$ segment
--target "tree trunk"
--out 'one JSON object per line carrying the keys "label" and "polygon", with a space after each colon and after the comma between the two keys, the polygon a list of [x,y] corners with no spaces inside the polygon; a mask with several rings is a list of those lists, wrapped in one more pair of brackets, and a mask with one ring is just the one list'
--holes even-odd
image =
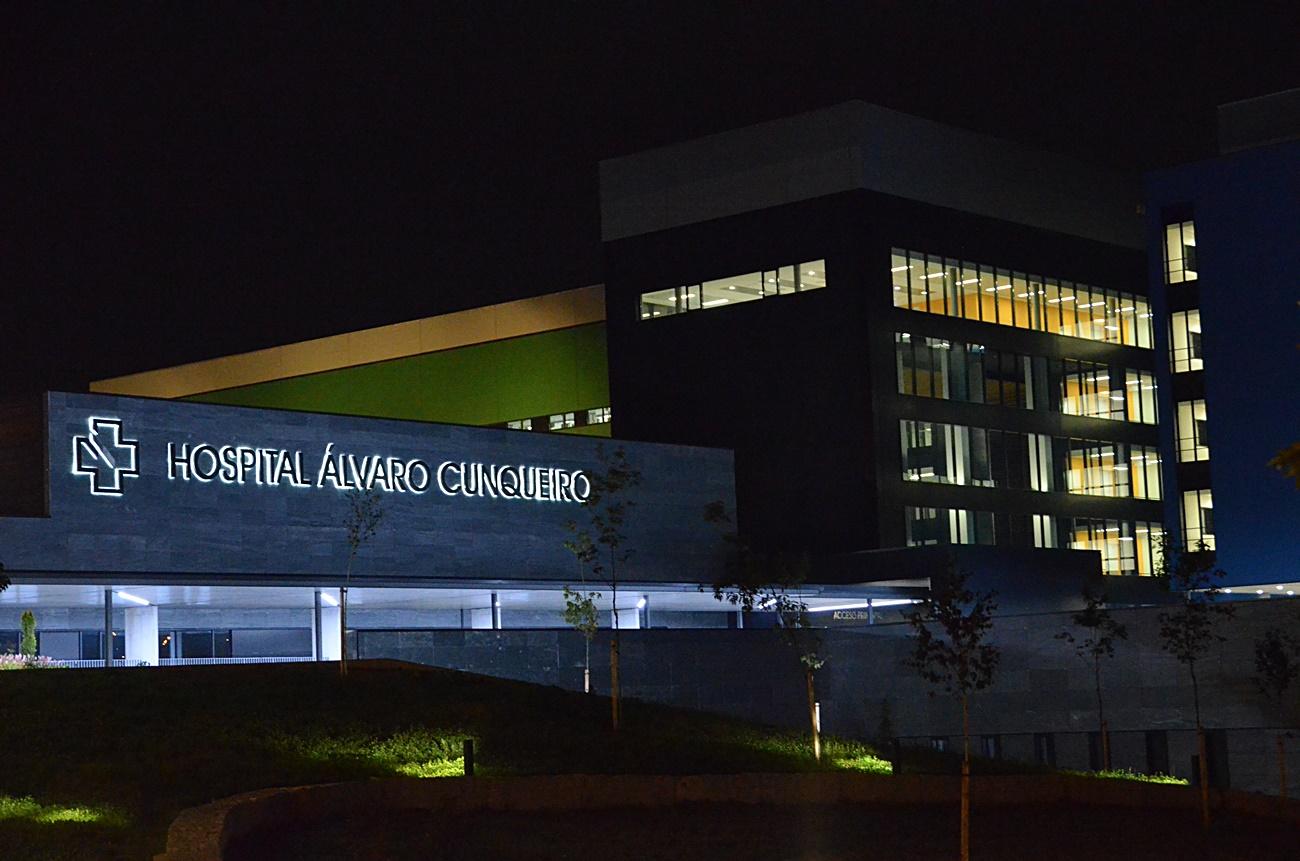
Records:
{"label": "tree trunk", "polygon": [[1103,771],[1111,771],[1111,760],[1108,727],[1104,714],[1104,705],[1102,693],[1100,674],[1100,658],[1094,658],[1094,676],[1098,707],[1099,727],[1099,737],[1101,749],[1101,762]]}
{"label": "tree trunk", "polygon": [[1206,739],[1204,729],[1202,725],[1199,704],[1199,686],[1194,662],[1188,664],[1193,686],[1194,706],[1198,752],[1198,775],[1200,786],[1200,794],[1202,821],[1203,829],[1208,830],[1211,822],[1209,799],[1208,763]]}
{"label": "tree trunk", "polygon": [[585,637],[584,675],[584,693],[590,693],[590,637]]}
{"label": "tree trunk", "polygon": [[1279,766],[1280,790],[1280,798],[1284,808],[1287,802],[1288,794],[1287,776],[1285,754],[1285,733],[1280,730],[1277,739],[1277,750]]}
{"label": "tree trunk", "polygon": [[809,712],[814,754],[816,760],[821,761],[820,731],[817,713],[815,693],[814,672],[811,668],[807,667],[805,669]]}
{"label": "tree trunk", "polygon": [[1203,728],[1198,724],[1196,731],[1197,735],[1201,809],[1203,829],[1208,830],[1210,826],[1209,786],[1206,736]]}
{"label": "tree trunk", "polygon": [[347,659],[346,636],[348,587],[343,585],[340,589],[339,623],[340,643],[340,676],[347,676]]}
{"label": "tree trunk", "polygon": [[[619,728],[620,717],[619,676],[619,636],[616,628],[611,639],[610,654],[612,727],[616,733]],[[617,613],[614,619],[617,625]]]}
{"label": "tree trunk", "polygon": [[969,861],[970,855],[970,757],[968,703],[968,697],[964,694],[961,699],[962,709],[963,755],[961,771],[960,806],[960,861]]}
{"label": "tree trunk", "polygon": [[614,732],[618,732],[620,720],[619,642],[620,634],[619,614],[617,606],[618,581],[617,576],[617,560],[611,548],[610,568],[613,621],[613,629],[611,641],[611,661],[610,665],[611,679],[611,702],[612,728]]}

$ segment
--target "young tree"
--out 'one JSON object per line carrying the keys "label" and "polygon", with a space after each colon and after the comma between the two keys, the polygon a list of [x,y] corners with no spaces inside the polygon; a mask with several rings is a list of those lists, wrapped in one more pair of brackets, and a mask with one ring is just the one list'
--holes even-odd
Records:
{"label": "young tree", "polygon": [[1095,595],[1085,590],[1086,603],[1084,608],[1072,616],[1072,624],[1083,631],[1078,638],[1070,629],[1063,631],[1055,636],[1073,646],[1078,657],[1092,664],[1098,713],[1103,770],[1109,771],[1111,767],[1110,742],[1104,708],[1103,691],[1101,679],[1101,663],[1103,658],[1110,659],[1114,657],[1114,646],[1117,640],[1127,640],[1127,628],[1115,620],[1111,614],[1104,594]]}
{"label": "young tree", "polygon": [[600,592],[588,591],[574,591],[567,584],[564,588],[565,609],[564,620],[583,635],[585,648],[584,661],[584,693],[590,693],[590,645],[598,629],[598,614],[597,603],[601,597]]}
{"label": "young tree", "polygon": [[568,585],[564,587],[565,608],[564,620],[584,636],[585,643],[584,670],[584,693],[590,693],[590,645],[599,627],[597,603],[601,597],[601,593],[588,590],[586,580],[587,569],[596,559],[598,551],[587,533],[576,530],[571,526],[574,533],[572,538],[564,542],[564,546],[574,555],[582,585],[581,590],[572,590]]}
{"label": "young tree", "polygon": [[347,676],[347,649],[346,638],[348,590],[354,562],[361,548],[373,538],[383,520],[384,512],[380,493],[372,487],[365,490],[350,490],[345,493],[347,512],[343,521],[349,551],[344,585],[340,589],[339,625],[340,641],[340,675]]}
{"label": "young tree", "polygon": [[756,609],[775,614],[783,641],[797,652],[804,673],[808,712],[815,758],[820,760],[820,729],[817,707],[815,675],[826,664],[819,631],[812,625],[807,606],[797,595],[797,589],[806,579],[810,564],[806,554],[764,554],[756,552],[732,529],[733,521],[722,502],[718,501],[706,505],[704,520],[722,529],[730,550],[722,575],[713,584],[714,597],[748,613]]}
{"label": "young tree", "polygon": [[1262,694],[1276,706],[1278,719],[1277,750],[1279,766],[1280,796],[1284,802],[1288,795],[1285,749],[1285,740],[1288,734],[1285,730],[1285,711],[1286,693],[1300,675],[1300,637],[1277,628],[1270,628],[1265,631],[1254,647],[1256,683]]}
{"label": "young tree", "polygon": [[1166,538],[1162,542],[1156,575],[1166,581],[1170,591],[1178,594],[1180,599],[1172,609],[1161,612],[1157,617],[1162,648],[1187,667],[1192,684],[1198,752],[1198,765],[1203,827],[1208,829],[1210,822],[1207,751],[1199,697],[1198,663],[1206,656],[1211,646],[1227,639],[1216,632],[1217,624],[1232,617],[1233,607],[1216,602],[1221,593],[1218,584],[1224,573],[1214,566],[1213,557],[1204,543],[1198,543],[1197,550],[1189,552],[1175,546]]}
{"label": "young tree", "polygon": [[26,610],[21,615],[20,619],[21,625],[20,654],[29,659],[34,659],[37,654],[36,622],[35,617],[31,610]]}
{"label": "young tree", "polygon": [[961,769],[960,854],[962,861],[969,861],[970,780],[969,701],[973,694],[988,687],[992,682],[1000,656],[997,648],[985,641],[993,625],[993,613],[996,609],[995,592],[975,593],[967,587],[968,575],[950,570],[944,578],[932,578],[930,595],[905,617],[913,630],[914,650],[907,664],[929,683],[960,699],[962,714],[963,758]]}
{"label": "young tree", "polygon": [[590,564],[593,578],[610,585],[613,614],[613,627],[610,646],[611,700],[612,727],[617,732],[620,718],[619,648],[620,638],[618,591],[622,566],[629,560],[634,551],[627,546],[628,538],[625,530],[630,511],[636,506],[629,494],[642,480],[641,471],[630,463],[622,446],[617,447],[610,455],[602,445],[596,449],[601,470],[588,476],[591,491],[581,505],[586,515],[586,523],[570,521],[565,525],[573,537],[564,543],[567,549],[591,547]]}

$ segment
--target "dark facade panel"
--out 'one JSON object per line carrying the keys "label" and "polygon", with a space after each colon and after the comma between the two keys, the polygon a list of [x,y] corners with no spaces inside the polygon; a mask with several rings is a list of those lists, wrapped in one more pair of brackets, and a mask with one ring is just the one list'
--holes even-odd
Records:
{"label": "dark facade panel", "polygon": [[[610,332],[611,393],[618,436],[735,448],[741,524],[754,541],[774,547],[842,551],[898,545],[901,539],[899,419],[914,412],[954,410],[991,419],[973,424],[1029,432],[1058,432],[1155,444],[1154,428],[997,407],[972,408],[899,396],[895,369],[894,332],[915,329],[937,337],[965,339],[1003,350],[1086,360],[1149,371],[1155,366],[1151,351],[894,308],[890,282],[891,250],[900,246],[1143,294],[1142,254],[1128,249],[860,190],[606,243],[607,324]],[[637,300],[642,293],[812,260],[825,260],[827,289],[652,319],[641,319]],[[1055,513],[1050,498],[1040,495],[1041,513]]]}
{"label": "dark facade panel", "polygon": [[33,399],[25,402],[0,406],[0,486],[4,487],[0,499],[0,516],[23,517],[38,517],[47,513],[45,454],[44,409],[40,401]]}

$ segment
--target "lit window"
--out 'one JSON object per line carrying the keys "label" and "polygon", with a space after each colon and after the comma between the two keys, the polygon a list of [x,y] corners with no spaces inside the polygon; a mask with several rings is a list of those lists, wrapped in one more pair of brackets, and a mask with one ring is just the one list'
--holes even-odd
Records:
{"label": "lit window", "polygon": [[1107,366],[1089,362],[1065,360],[1061,383],[1061,412],[1071,415],[1120,420],[1125,419],[1124,396],[1112,383],[1110,370]]}
{"label": "lit window", "polygon": [[1041,548],[1055,548],[1060,547],[1057,523],[1057,519],[1051,515],[1033,514],[1031,518],[1034,546]]}
{"label": "lit window", "polygon": [[1166,283],[1179,283],[1197,279],[1196,247],[1194,221],[1184,221],[1166,225],[1164,246],[1165,274]]}
{"label": "lit window", "polygon": [[1183,535],[1186,548],[1195,551],[1204,543],[1205,549],[1214,550],[1215,545],[1212,498],[1210,489],[1184,491],[1182,495]]}
{"label": "lit window", "polygon": [[1199,310],[1191,310],[1171,313],[1170,329],[1171,366],[1174,373],[1202,370],[1203,366],[1203,359],[1201,333],[1201,322]]}
{"label": "lit window", "polygon": [[993,482],[988,473],[988,432],[983,429],[943,423],[903,420],[900,424],[901,448],[903,468],[902,476],[905,481],[963,485],[993,486]]}
{"label": "lit window", "polygon": [[510,429],[530,431],[533,427],[531,418],[524,419],[507,422],[507,427]]}
{"label": "lit window", "polygon": [[957,509],[942,509],[907,506],[905,510],[905,531],[908,546],[963,544],[993,545],[995,541],[994,516],[992,512]]}
{"label": "lit window", "polygon": [[554,431],[571,428],[575,427],[576,422],[575,413],[569,411],[568,413],[554,414],[549,417],[549,430]]}
{"label": "lit window", "polygon": [[777,296],[805,292],[826,287],[827,282],[825,260],[817,260],[808,262],[690,284],[641,294],[639,306],[640,319],[670,316],[690,311],[720,307]]}
{"label": "lit window", "polygon": [[1157,424],[1156,395],[1156,384],[1154,374],[1129,370],[1125,374],[1125,398],[1127,410],[1127,417],[1129,421],[1151,424]]}
{"label": "lit window", "polygon": [[1159,524],[1142,521],[1074,518],[1070,545],[1072,549],[1094,550],[1100,553],[1103,575],[1139,575],[1148,576],[1154,572],[1154,562],[1163,532]]}
{"label": "lit window", "polygon": [[1202,399],[1189,401],[1182,401],[1177,404],[1177,424],[1178,462],[1203,461],[1209,459],[1206,401]]}
{"label": "lit window", "polygon": [[1133,294],[1112,291],[1038,275],[895,248],[891,255],[891,284],[894,307],[1112,343],[1151,348],[1152,313],[1146,300]]}
{"label": "lit window", "polygon": [[1121,460],[1118,455],[1119,445],[1114,443],[1080,440],[1069,440],[1070,448],[1066,466],[1065,484],[1067,492],[1075,494],[1128,497],[1130,493],[1129,478],[1129,465]]}
{"label": "lit window", "polygon": [[1143,499],[1158,500],[1162,499],[1159,449],[1156,448],[1134,445],[1129,447],[1130,452],[1128,465],[1134,498]]}
{"label": "lit window", "polygon": [[599,407],[601,408],[589,409],[587,412],[586,424],[590,425],[607,423],[611,421],[612,412],[610,407]]}
{"label": "lit window", "polygon": [[1160,561],[1164,536],[1163,526],[1157,522],[1147,522],[1139,521],[1135,524],[1136,564],[1136,574],[1140,576],[1150,576],[1156,573],[1156,569]]}

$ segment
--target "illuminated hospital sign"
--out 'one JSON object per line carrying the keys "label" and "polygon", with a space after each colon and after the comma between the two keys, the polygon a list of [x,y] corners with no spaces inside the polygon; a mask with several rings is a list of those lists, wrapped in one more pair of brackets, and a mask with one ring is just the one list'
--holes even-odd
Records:
{"label": "illuminated hospital sign", "polygon": [[[434,488],[448,496],[569,503],[581,503],[591,494],[591,481],[583,471],[527,464],[488,464],[480,462],[442,461],[435,466],[423,459],[347,452],[328,442],[317,456],[298,449],[168,442],[166,448],[166,473],[169,481],[316,489],[365,490],[421,495]],[[125,439],[121,419],[92,417],[87,420],[88,434],[73,437],[73,473],[89,477],[91,494],[121,496],[125,489],[124,478],[139,478],[139,441]]]}

